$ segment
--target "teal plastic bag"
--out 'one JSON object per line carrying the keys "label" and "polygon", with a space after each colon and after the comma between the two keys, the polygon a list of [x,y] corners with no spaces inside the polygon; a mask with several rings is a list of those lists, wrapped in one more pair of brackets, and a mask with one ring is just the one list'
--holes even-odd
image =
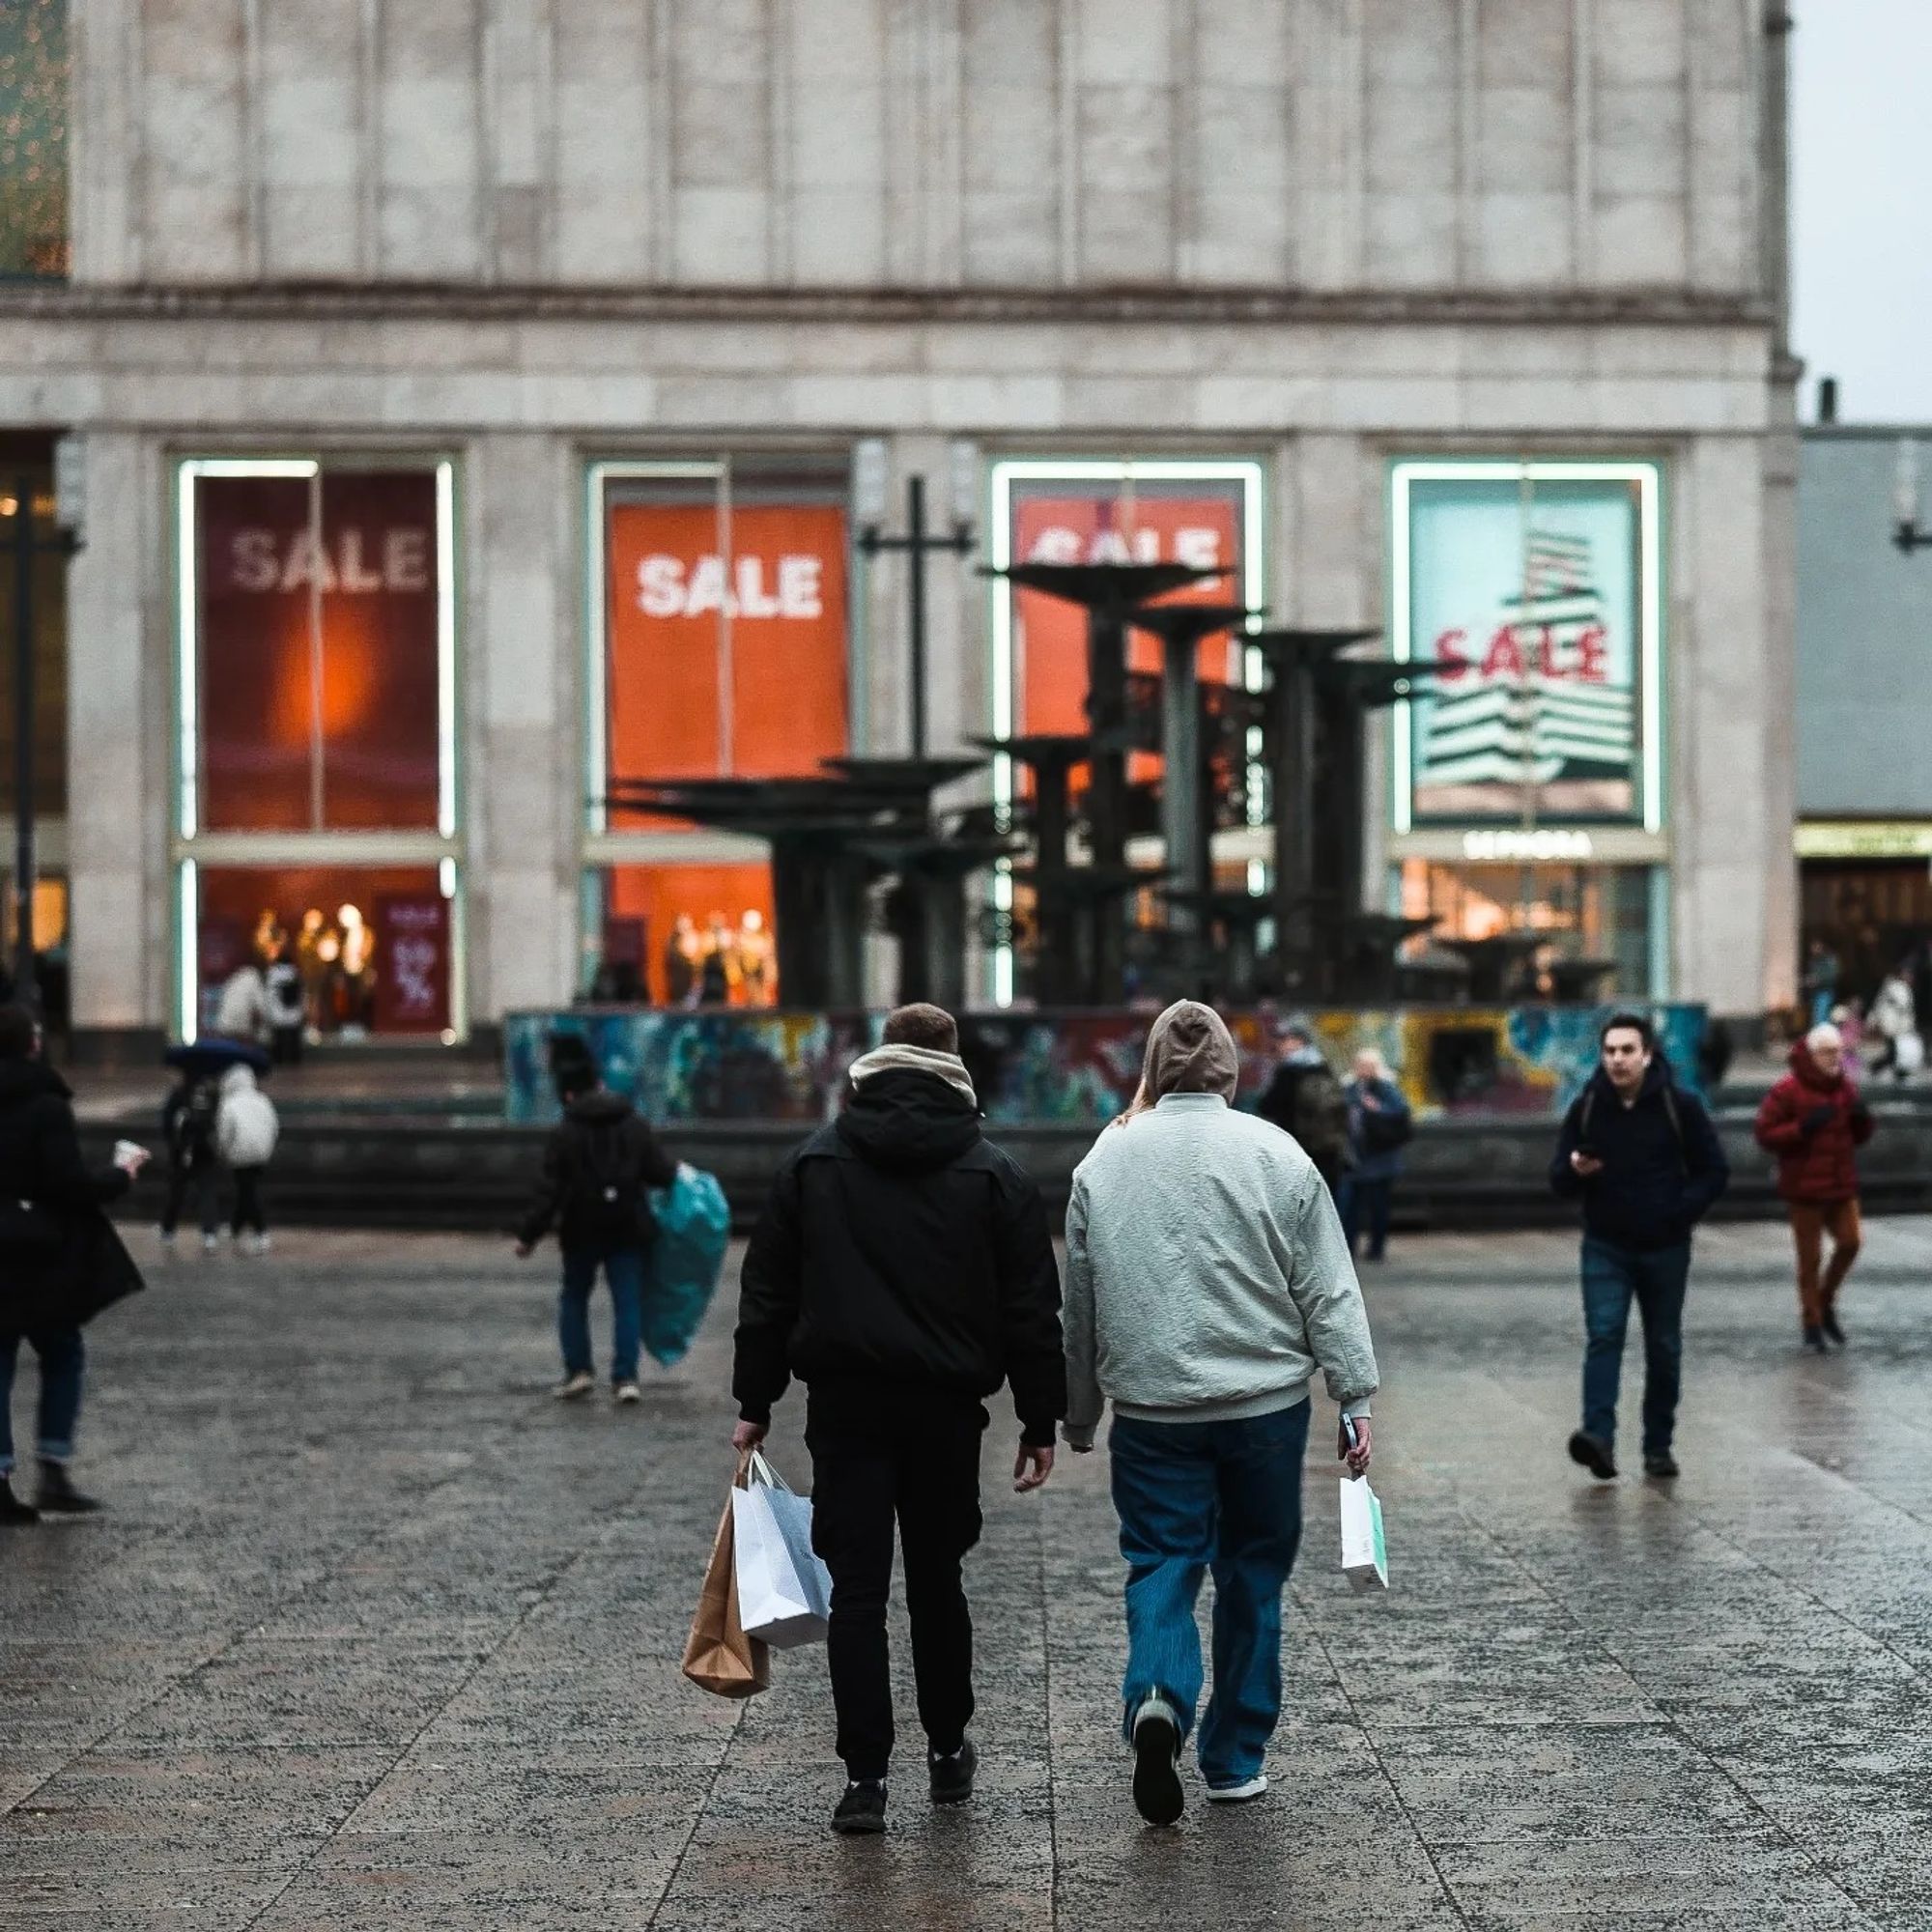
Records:
{"label": "teal plastic bag", "polygon": [[670,1188],[651,1191],[650,1200],[656,1222],[656,1236],[649,1254],[642,1312],[643,1346],[654,1360],[667,1368],[684,1357],[703,1320],[722,1275],[730,1229],[729,1208],[720,1182],[711,1175],[681,1163]]}

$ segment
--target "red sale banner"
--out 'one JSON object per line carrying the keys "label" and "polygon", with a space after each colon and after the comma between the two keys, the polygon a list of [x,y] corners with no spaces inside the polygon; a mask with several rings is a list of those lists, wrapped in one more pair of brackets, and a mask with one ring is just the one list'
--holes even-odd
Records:
{"label": "red sale banner", "polygon": [[375,908],[375,1028],[382,1033],[440,1033],[450,1026],[451,937],[449,901],[438,895],[378,897]]}

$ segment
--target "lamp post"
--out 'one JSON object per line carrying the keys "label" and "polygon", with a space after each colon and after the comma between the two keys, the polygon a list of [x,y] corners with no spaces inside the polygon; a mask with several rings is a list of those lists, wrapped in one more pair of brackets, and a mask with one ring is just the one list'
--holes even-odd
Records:
{"label": "lamp post", "polygon": [[1932,531],[1920,527],[1920,488],[1918,445],[1910,437],[1901,437],[1897,445],[1894,485],[1892,542],[1906,555],[1932,545]]}
{"label": "lamp post", "polygon": [[84,542],[84,453],[77,438],[63,438],[55,447],[55,508],[53,532],[43,539],[35,532],[33,477],[24,474],[15,479],[13,502],[11,544],[15,578],[14,747],[15,846],[14,890],[16,930],[15,1000],[38,1013],[40,1002],[34,941],[34,903],[37,880],[35,781],[36,672],[34,609],[34,567],[40,554],[71,556]]}
{"label": "lamp post", "polygon": [[907,521],[903,534],[888,535],[881,527],[885,514],[887,455],[884,443],[875,440],[860,444],[855,465],[855,502],[860,524],[856,549],[868,559],[889,552],[902,552],[909,557],[908,609],[912,756],[923,760],[927,749],[925,559],[929,552],[946,552],[964,557],[972,553],[976,540],[972,518],[977,462],[970,445],[954,445],[952,470],[953,518],[950,533],[929,532],[926,526],[925,478],[918,473],[907,477]]}

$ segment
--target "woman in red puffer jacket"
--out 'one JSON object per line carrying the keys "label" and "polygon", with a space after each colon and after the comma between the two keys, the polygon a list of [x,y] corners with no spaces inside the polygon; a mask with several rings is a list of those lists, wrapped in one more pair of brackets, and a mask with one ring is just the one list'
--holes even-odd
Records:
{"label": "woman in red puffer jacket", "polygon": [[[1756,1117],[1756,1141],[1778,1158],[1778,1190],[1786,1202],[1797,1254],[1798,1285],[1804,1347],[1822,1354],[1828,1338],[1842,1348],[1846,1338],[1834,1311],[1838,1294],[1861,1247],[1861,1222],[1856,1151],[1869,1140],[1875,1127],[1872,1114],[1843,1071],[1843,1039],[1834,1026],[1820,1025],[1791,1049],[1790,1069],[1768,1093]],[[1822,1260],[1825,1236],[1833,1242],[1829,1264]]]}

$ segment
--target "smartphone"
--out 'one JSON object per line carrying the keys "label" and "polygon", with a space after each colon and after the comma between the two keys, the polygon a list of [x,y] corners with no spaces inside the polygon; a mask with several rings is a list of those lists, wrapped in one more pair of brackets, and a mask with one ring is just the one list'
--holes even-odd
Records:
{"label": "smartphone", "polygon": [[1341,1420],[1341,1435],[1345,1448],[1345,1454],[1352,1454],[1358,1451],[1360,1444],[1359,1434],[1355,1418],[1345,1415]]}

